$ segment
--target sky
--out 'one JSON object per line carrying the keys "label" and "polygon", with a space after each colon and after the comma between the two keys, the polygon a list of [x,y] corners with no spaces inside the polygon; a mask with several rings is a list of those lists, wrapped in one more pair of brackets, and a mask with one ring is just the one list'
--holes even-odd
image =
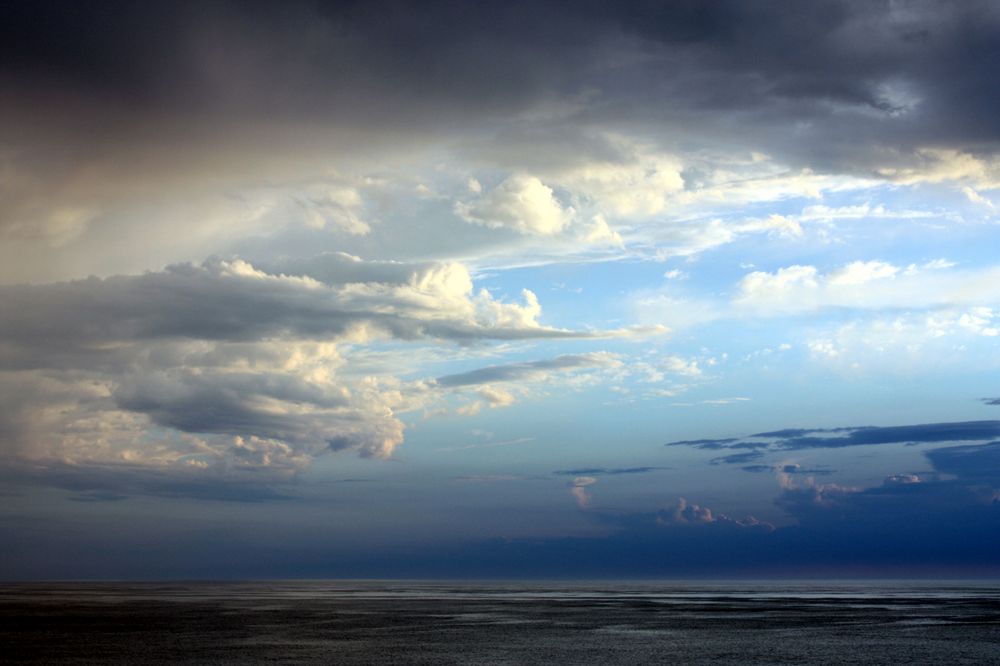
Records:
{"label": "sky", "polygon": [[0,579],[111,578],[663,578],[749,576],[994,576],[1000,568],[1000,4],[911,1],[711,2],[62,2],[13,0],[0,6],[0,547]]}

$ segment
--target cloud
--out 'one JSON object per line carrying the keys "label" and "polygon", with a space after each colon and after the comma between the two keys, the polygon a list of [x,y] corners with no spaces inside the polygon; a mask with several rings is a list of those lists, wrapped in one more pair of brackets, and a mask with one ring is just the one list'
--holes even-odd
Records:
{"label": "cloud", "polygon": [[[807,556],[842,563],[845,557],[859,557],[868,562],[922,562],[981,561],[980,545],[995,542],[995,531],[1000,524],[997,500],[1000,483],[1000,442],[993,441],[1000,433],[1000,421],[983,421],[880,427],[856,427],[821,429],[789,428],[753,434],[747,443],[733,439],[684,441],[679,444],[713,451],[765,443],[774,451],[881,444],[901,444],[955,442],[982,442],[926,449],[923,453],[934,471],[903,471],[888,475],[878,484],[866,488],[834,482],[818,483],[814,476],[832,476],[832,470],[804,468],[795,463],[755,464],[741,467],[747,472],[775,472],[781,490],[774,503],[798,521],[796,525],[776,529],[773,547],[780,552],[784,544],[795,543],[787,557],[806,557],[801,539],[821,541],[833,550]],[[681,505],[668,520],[673,523],[695,523],[709,521],[715,516],[701,507]],[[941,542],[958,549],[949,555],[939,551]],[[969,542],[968,549],[956,544]],[[778,557],[774,551],[767,558]]]}
{"label": "cloud", "polygon": [[879,372],[911,376],[918,365],[922,373],[947,369],[992,367],[1000,361],[990,341],[1000,335],[1000,311],[992,307],[945,307],[923,311],[858,318],[843,324],[824,329],[820,327],[809,334],[804,343],[812,359],[846,373],[855,374]]}
{"label": "cloud", "polygon": [[743,442],[740,438],[722,438],[718,439],[707,439],[681,440],[667,443],[665,446],[687,446],[702,450],[716,450],[732,448],[736,449],[745,448],[753,449],[767,447],[766,443]]}
{"label": "cloud", "polygon": [[810,266],[795,265],[780,269],[772,274],[760,271],[756,271],[747,275],[741,280],[739,287],[744,298],[754,298],[762,294],[772,294],[776,292],[785,292],[795,288],[802,288],[815,289],[818,285],[816,280],[817,268]]}
{"label": "cloud", "polygon": [[[904,167],[884,167],[878,170],[879,174],[901,183],[910,184],[925,182],[935,183],[948,182],[970,182],[978,186],[993,189],[1000,183],[1000,163],[995,158],[978,156],[960,149],[923,147],[915,150],[911,164]],[[983,203],[972,196],[968,197],[973,201]],[[971,189],[966,186],[967,194]]]}
{"label": "cloud", "polygon": [[540,305],[528,291],[523,305],[498,301],[484,290],[475,293],[469,272],[462,264],[369,262],[338,253],[300,261],[287,260],[269,272],[241,260],[211,260],[199,266],[187,264],[138,275],[49,284],[0,287],[0,395],[6,396],[4,416],[0,417],[4,458],[44,464],[148,466],[190,476],[206,470],[224,470],[235,477],[256,473],[260,479],[289,480],[307,468],[316,456],[346,449],[367,457],[388,458],[403,440],[405,427],[398,414],[421,409],[440,399],[436,387],[473,387],[478,398],[495,407],[513,403],[513,393],[487,383],[544,378],[548,373],[618,365],[613,355],[598,353],[561,357],[550,361],[486,368],[471,375],[430,382],[357,372],[341,349],[375,340],[440,340],[462,344],[486,340],[594,336],[539,324]]}
{"label": "cloud", "polygon": [[685,498],[679,497],[673,509],[657,512],[656,524],[662,526],[669,526],[704,525],[713,524],[736,528],[749,529],[765,532],[773,531],[774,527],[768,523],[759,521],[752,515],[743,520],[736,520],[724,514],[713,512],[710,508],[701,506],[697,504],[689,504]]}
{"label": "cloud", "polygon": [[840,307],[862,309],[913,308],[936,309],[967,306],[973,309],[1000,302],[1000,293],[993,285],[997,284],[998,270],[994,265],[970,270],[953,269],[954,264],[943,260],[934,260],[902,267],[878,260],[853,262],[824,274],[814,266],[796,265],[781,268],[774,272],[756,271],[748,274],[738,283],[738,294],[732,303],[744,313],[765,315],[814,312],[822,308]]}
{"label": "cloud", "polygon": [[709,462],[714,465],[725,463],[726,464],[740,464],[753,461],[762,458],[764,454],[759,451],[748,451],[748,452],[733,454],[712,458]]}
{"label": "cloud", "polygon": [[659,360],[658,364],[660,368],[669,373],[688,377],[701,377],[702,371],[698,364],[697,360],[689,359],[674,355],[666,355]]}
{"label": "cloud", "polygon": [[606,215],[615,219],[646,217],[663,213],[671,203],[679,203],[685,184],[682,173],[683,165],[678,157],[653,152],[631,143],[622,137],[611,135],[606,138],[625,159],[614,161],[597,161],[585,162],[556,173],[554,177],[561,186],[574,193],[584,204],[594,207],[601,216]]}
{"label": "cloud", "polygon": [[756,473],[774,472],[785,475],[799,474],[804,475],[821,476],[825,476],[833,474],[833,470],[818,468],[804,468],[797,464],[791,463],[785,463],[774,465],[761,465],[763,464],[741,466],[741,470],[749,472]]}
{"label": "cloud", "polygon": [[734,404],[751,401],[751,399],[747,397],[741,397],[737,396],[735,397],[731,397],[701,400],[699,404],[716,405],[718,406]]}
{"label": "cloud", "polygon": [[933,449],[924,453],[937,471],[953,475],[966,482],[984,483],[991,487],[1000,488],[1000,441],[982,445],[970,445]]}
{"label": "cloud", "polygon": [[[977,421],[967,422],[919,424],[910,426],[864,427],[849,429],[820,430],[805,434],[779,439],[777,444],[781,448],[791,450],[807,448],[837,448],[849,446],[902,443],[920,443],[969,440],[982,440],[1000,436],[1000,421]],[[813,433],[836,432],[837,436],[817,436]]]}
{"label": "cloud", "polygon": [[546,379],[554,373],[604,367],[619,367],[623,364],[616,355],[605,352],[594,352],[577,355],[564,355],[545,360],[513,363],[486,367],[466,372],[439,377],[435,381],[438,386],[450,388],[501,382],[524,381],[538,381]]}
{"label": "cloud", "polygon": [[746,462],[760,457],[760,451],[789,451],[819,448],[837,448],[889,444],[917,444],[943,442],[987,440],[1000,436],[1000,421],[947,422],[897,426],[858,426],[831,428],[795,428],[763,432],[740,438],[685,440],[670,442],[665,446],[682,446],[711,451],[750,449],[753,453],[734,454],[712,459],[713,463],[723,462],[732,463]]}
{"label": "cloud", "polygon": [[589,507],[591,497],[587,488],[597,483],[598,479],[592,476],[577,476],[570,484],[571,494],[580,509],[585,509]]}
{"label": "cloud", "polygon": [[894,278],[901,269],[897,267],[882,261],[856,261],[847,265],[830,275],[828,279],[831,285],[859,285],[873,281]]}
{"label": "cloud", "polygon": [[[990,3],[920,4],[906,9],[836,0],[821,9],[724,4],[711,8],[513,2],[467,8],[447,3],[418,11],[382,2],[353,5],[310,3],[265,8],[254,4],[47,8],[19,2],[3,7],[0,76],[5,83],[0,130],[0,231],[4,281],[131,272],[238,250],[253,240],[282,244],[279,254],[302,255],[324,248],[383,249],[383,257],[505,257],[505,261],[580,256],[580,248],[526,242],[571,236],[620,257],[624,247],[655,255],[690,255],[748,233],[800,236],[803,225],[793,216],[768,212],[740,223],[723,222],[711,211],[752,201],[781,201],[871,182],[938,183],[984,188],[996,182],[996,98],[988,58],[1000,18]],[[526,238],[487,232],[493,226]],[[134,35],[157,35],[139,44]]]}
{"label": "cloud", "polygon": [[0,479],[11,488],[24,488],[42,486],[59,488],[75,494],[69,496],[72,501],[91,502],[119,501],[135,496],[150,496],[164,498],[190,498],[201,500],[248,503],[284,501],[297,497],[295,490],[285,480],[273,476],[247,475],[234,475],[221,469],[164,469],[142,464],[131,464],[121,461],[111,464],[93,464],[81,462],[49,462],[42,464],[20,461],[8,462],[0,466]]}
{"label": "cloud", "polygon": [[555,475],[566,476],[586,476],[590,477],[623,475],[642,474],[667,469],[667,467],[649,466],[640,466],[642,467],[618,468],[585,468],[566,470],[558,470],[551,473]]}
{"label": "cloud", "polygon": [[[549,359],[508,363],[480,368],[437,378],[429,385],[454,393],[472,394],[482,398],[459,408],[458,413],[473,415],[478,413],[484,406],[504,407],[530,394],[534,385],[544,385],[559,382],[562,386],[578,388],[608,381],[614,382],[609,390],[624,394],[630,392],[621,385],[630,378],[638,377],[644,383],[664,381],[664,374],[659,370],[664,364],[653,364],[616,353],[599,351],[580,354],[568,354]],[[667,357],[667,366],[673,358],[673,372],[685,374],[701,373],[695,361],[684,360],[679,357]],[[686,386],[674,386],[669,389],[654,389],[647,392],[648,396],[673,395],[686,390]],[[623,337],[635,333],[634,329],[619,332]]]}
{"label": "cloud", "polygon": [[464,445],[453,447],[446,447],[435,449],[436,452],[452,452],[479,449],[504,447],[523,444],[534,441],[533,436],[495,441],[489,441]]}
{"label": "cloud", "polygon": [[786,475],[782,475],[782,491],[776,503],[797,518],[804,527],[826,530],[852,530],[867,539],[873,530],[902,533],[916,527],[918,535],[908,537],[912,547],[927,549],[931,543],[963,533],[975,541],[1000,526],[1000,514],[997,510],[996,487],[1000,486],[1000,443],[993,443],[940,448],[925,451],[925,455],[935,468],[933,473],[903,473],[887,476],[880,485],[867,488],[846,487],[836,484],[817,484],[811,478],[797,485]]}
{"label": "cloud", "polygon": [[[541,310],[535,294],[524,291],[525,305],[501,303],[484,290],[475,294],[467,269],[460,264],[424,265],[401,270],[396,265],[378,265],[373,273],[383,269],[381,277],[361,282],[344,282],[341,273],[323,274],[319,280],[307,274],[269,274],[242,260],[211,260],[200,266],[177,265],[160,272],[44,285],[0,287],[1,341],[6,344],[5,366],[44,364],[47,357],[34,352],[40,344],[84,351],[105,348],[110,344],[166,339],[249,341],[283,337],[362,340],[379,335],[405,339],[436,338],[468,343],[480,339],[512,339],[591,336],[587,334],[548,328],[536,323]],[[333,264],[344,264],[344,259],[331,257]]]}
{"label": "cloud", "polygon": [[522,175],[511,175],[495,188],[474,201],[456,203],[455,212],[466,221],[497,229],[504,228],[527,234],[554,235],[564,230],[571,220],[573,211],[564,209],[556,199],[552,190],[535,177]]}

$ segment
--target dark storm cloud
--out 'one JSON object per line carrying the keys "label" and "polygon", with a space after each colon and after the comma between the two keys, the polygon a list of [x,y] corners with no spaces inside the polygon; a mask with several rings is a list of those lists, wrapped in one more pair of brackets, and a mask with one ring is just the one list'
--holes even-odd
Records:
{"label": "dark storm cloud", "polygon": [[[374,90],[417,99],[438,96],[468,105],[503,104],[562,85],[569,88],[588,82],[587,71],[608,66],[628,36],[657,55],[656,47],[690,56],[689,66],[703,65],[698,75],[755,73],[766,85],[754,90],[714,91],[707,84],[688,94],[703,106],[745,106],[749,95],[837,100],[892,111],[893,105],[879,96],[874,85],[890,76],[902,76],[970,92],[968,113],[977,118],[997,96],[991,85],[977,91],[970,83],[991,81],[991,62],[983,57],[997,54],[996,9],[991,3],[863,2],[824,0],[802,3],[725,1],[708,3],[686,0],[679,2],[438,2],[420,6],[404,2],[321,2],[137,3],[5,2],[0,72],[17,82],[65,86],[139,105],[212,106],[243,95],[242,108],[270,102],[258,112],[284,107],[320,111],[325,104],[350,105]],[[688,74],[663,70],[651,80],[657,84]],[[958,99],[941,101],[958,107]]]}
{"label": "dark storm cloud", "polygon": [[179,135],[214,140],[212,129],[308,122],[319,128],[341,124],[385,130],[436,126],[452,132],[524,111],[560,95],[593,95],[573,116],[555,123],[561,128],[627,123],[659,131],[670,125],[675,138],[696,135],[747,145],[752,133],[760,148],[846,169],[871,167],[878,151],[929,146],[991,151],[1000,135],[994,62],[1000,49],[1000,12],[995,3],[877,2],[689,2],[443,2],[420,5],[402,2],[61,3],[57,2],[7,2],[0,11],[0,79],[5,83],[4,109],[33,126],[87,126],[95,138],[159,135],[168,142]]}
{"label": "dark storm cloud", "polygon": [[[526,95],[532,95],[542,80],[553,81],[572,60],[574,47],[591,45],[600,34],[594,15],[574,16],[546,3],[513,6],[503,3],[446,2],[420,6],[402,2],[254,2],[210,3],[184,1],[161,4],[118,2],[87,4],[68,2],[4,3],[3,74],[17,84],[59,87],[150,112],[163,107],[181,113],[281,114],[318,119],[332,112],[361,119],[367,114],[421,113],[420,101],[439,97],[442,103],[460,103],[472,108],[512,107]],[[404,99],[415,105],[406,110],[378,105],[390,98]]]}

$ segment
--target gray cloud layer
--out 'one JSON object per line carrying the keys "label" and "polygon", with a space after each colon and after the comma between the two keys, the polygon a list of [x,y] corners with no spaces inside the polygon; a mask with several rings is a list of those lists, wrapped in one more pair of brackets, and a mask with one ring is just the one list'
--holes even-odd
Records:
{"label": "gray cloud layer", "polygon": [[[784,166],[904,180],[963,178],[993,182],[1000,128],[993,62],[1000,47],[1000,13],[994,3],[876,2],[829,0],[804,3],[762,2],[504,3],[443,2],[421,7],[399,2],[199,3],[109,3],[8,2],[0,11],[0,236],[21,242],[68,243],[99,219],[109,227],[98,235],[113,243],[117,218],[151,202],[199,201],[210,193],[233,197],[236,190],[330,178],[331,154],[338,163],[360,156],[376,165],[446,141],[457,161],[511,171],[564,171],[586,163],[635,166],[635,141],[686,157],[676,185],[695,192],[711,179],[717,158],[763,152]],[[363,235],[370,226],[344,198],[318,206],[350,234]],[[25,265],[9,273],[37,275],[37,268]],[[173,259],[193,253],[175,247]],[[313,206],[315,196],[295,200]],[[12,252],[7,263],[24,263]]]}
{"label": "gray cloud layer", "polygon": [[[555,92],[576,92],[597,86],[607,98],[583,117],[645,117],[656,112],[655,101],[672,100],[660,113],[682,111],[734,111],[775,129],[790,119],[831,121],[838,107],[863,111],[835,127],[845,132],[849,123],[864,134],[878,121],[904,112],[908,103],[894,86],[923,101],[919,114],[902,122],[898,137],[923,133],[922,141],[997,139],[996,94],[990,57],[996,53],[997,10],[993,3],[875,2],[830,1],[806,3],[676,2],[601,3],[442,2],[418,9],[405,3],[300,2],[279,6],[267,3],[137,5],[132,3],[5,3],[2,77],[17,90],[61,90],[151,119],[164,110],[204,118],[352,119],[363,124],[407,117],[438,123],[520,110]],[[620,104],[625,98],[640,102],[631,111]]]}

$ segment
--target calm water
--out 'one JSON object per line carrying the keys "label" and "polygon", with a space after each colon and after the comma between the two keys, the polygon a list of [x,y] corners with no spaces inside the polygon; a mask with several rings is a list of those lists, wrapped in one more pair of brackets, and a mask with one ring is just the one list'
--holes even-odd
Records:
{"label": "calm water", "polygon": [[0,584],[0,643],[4,663],[147,663],[514,664],[622,664],[655,663],[706,664],[886,664],[891,663],[1000,664],[1000,582],[903,583],[899,582],[621,583],[570,584],[345,582],[297,581],[238,583],[114,583]]}

